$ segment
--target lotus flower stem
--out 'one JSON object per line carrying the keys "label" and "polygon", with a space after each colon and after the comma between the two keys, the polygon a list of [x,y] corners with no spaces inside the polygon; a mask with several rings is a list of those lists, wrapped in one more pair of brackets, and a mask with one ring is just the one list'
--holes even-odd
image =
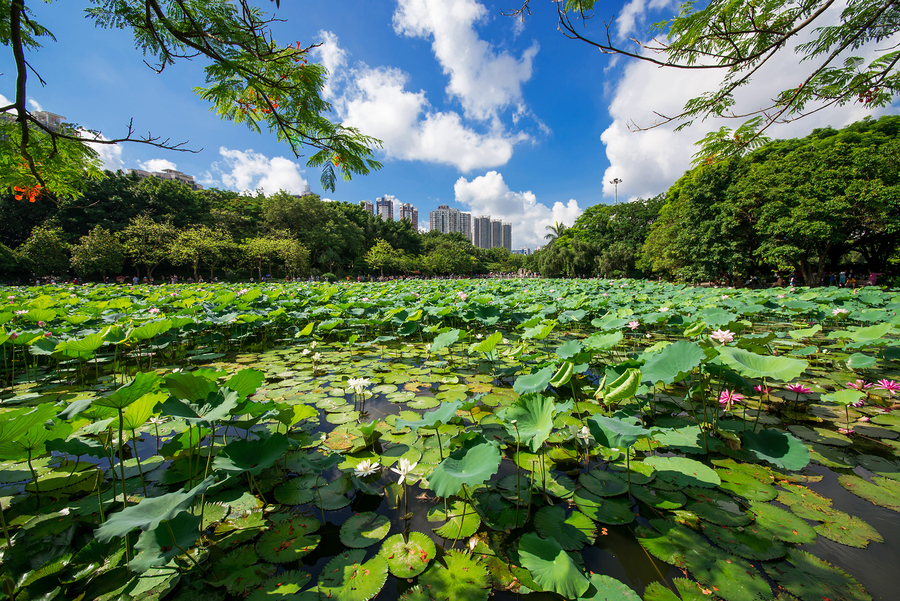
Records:
{"label": "lotus flower stem", "polygon": [[[103,480],[98,478],[99,481],[97,485],[97,491],[99,511],[101,519],[101,523],[105,522],[105,518],[103,506],[103,502],[101,492]],[[115,495],[115,490],[113,490],[113,491]]]}
{"label": "lotus flower stem", "polygon": [[[514,460],[516,467],[516,477],[517,475],[516,484],[517,491],[516,508],[516,526],[518,529],[520,503],[519,503],[521,495],[520,488],[520,466],[518,461]],[[516,434],[516,456],[519,452],[520,440],[517,424],[517,420],[513,420],[512,424],[514,427]]]}
{"label": "lotus flower stem", "polygon": [[755,432],[758,425],[759,420],[763,403],[763,395],[768,396],[768,388],[766,379],[764,377],[762,388],[760,391],[760,398],[758,407],[757,412],[754,423],[753,430]]}
{"label": "lotus flower stem", "polygon": [[454,548],[456,543],[460,536],[462,529],[464,525],[464,521],[466,514],[466,509],[467,503],[465,499],[469,498],[468,492],[466,490],[466,486],[464,482],[462,485],[462,490],[464,494],[463,509],[462,517],[460,518],[460,522],[458,530],[456,536],[454,537],[453,544]]}
{"label": "lotus flower stem", "polygon": [[0,502],[0,525],[2,525],[3,530],[6,540],[6,544],[7,548],[11,548],[12,543],[7,524],[5,518],[4,510],[2,506],[2,502]]}
{"label": "lotus flower stem", "polygon": [[442,462],[444,458],[442,452],[442,445],[439,432],[439,425],[435,425],[435,431],[438,443],[439,450],[439,454],[441,459]]}
{"label": "lotus flower stem", "polygon": [[120,406],[118,409],[119,417],[119,433],[118,437],[119,453],[119,461],[123,498],[123,509],[127,508],[127,497],[125,481],[124,460],[123,424],[124,418],[124,414],[123,410]]}
{"label": "lotus flower stem", "polygon": [[[140,460],[139,453],[137,452],[136,443],[135,444],[135,453],[134,453],[138,468],[143,490],[145,497],[148,497],[149,495],[147,491],[146,483],[144,477]],[[136,440],[135,430],[133,429],[131,430],[132,436],[132,440]]]}
{"label": "lotus flower stem", "polygon": [[28,452],[28,463],[34,482],[35,488],[35,492],[37,499],[37,507],[40,507],[40,493],[37,475],[33,467],[32,462],[32,451],[29,447]]}

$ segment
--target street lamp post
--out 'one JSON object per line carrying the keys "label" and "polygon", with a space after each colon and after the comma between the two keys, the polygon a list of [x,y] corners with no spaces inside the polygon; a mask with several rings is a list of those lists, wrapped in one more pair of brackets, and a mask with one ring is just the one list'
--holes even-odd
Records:
{"label": "street lamp post", "polygon": [[617,177],[612,180],[611,179],[609,183],[613,184],[615,187],[615,203],[617,206],[617,188],[618,184],[623,182],[624,181]]}

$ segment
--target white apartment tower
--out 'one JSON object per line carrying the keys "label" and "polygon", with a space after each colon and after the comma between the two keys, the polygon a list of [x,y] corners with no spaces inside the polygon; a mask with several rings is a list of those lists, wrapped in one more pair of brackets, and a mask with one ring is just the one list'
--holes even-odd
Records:
{"label": "white apartment tower", "polygon": [[410,203],[402,203],[400,206],[400,212],[399,216],[401,220],[404,219],[409,219],[415,229],[418,230],[418,212],[416,208]]}
{"label": "white apartment tower", "polygon": [[429,229],[432,231],[438,231],[442,233],[459,232],[464,234],[466,238],[471,239],[471,215],[460,211],[459,209],[451,208],[447,205],[440,205],[438,209],[429,213]]}
{"label": "white apartment tower", "polygon": [[389,195],[384,195],[386,196],[376,198],[375,209],[375,214],[383,220],[388,221],[393,219],[393,204],[396,197]]}

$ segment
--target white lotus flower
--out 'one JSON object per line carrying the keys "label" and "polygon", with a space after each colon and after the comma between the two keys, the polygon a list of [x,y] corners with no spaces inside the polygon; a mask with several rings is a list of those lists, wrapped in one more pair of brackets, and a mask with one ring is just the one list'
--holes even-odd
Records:
{"label": "white lotus flower", "polygon": [[348,387],[354,390],[357,395],[362,395],[366,388],[371,384],[371,380],[364,378],[350,378],[347,383]]}
{"label": "white lotus flower", "polygon": [[734,337],[734,333],[729,330],[725,330],[717,329],[710,334],[710,338],[714,340],[723,344],[728,343],[733,341]]}
{"label": "white lotus flower", "polygon": [[321,360],[322,356],[321,353],[317,352],[312,356],[312,358],[313,362],[317,362]]}
{"label": "white lotus flower", "polygon": [[404,480],[407,479],[411,471],[416,467],[418,462],[412,464],[407,458],[401,458],[396,468],[391,468],[392,471],[400,476],[397,484],[403,484]]}
{"label": "white lotus flower", "polygon": [[381,468],[379,463],[367,459],[360,462],[354,469],[354,474],[358,477],[365,477],[377,473]]}

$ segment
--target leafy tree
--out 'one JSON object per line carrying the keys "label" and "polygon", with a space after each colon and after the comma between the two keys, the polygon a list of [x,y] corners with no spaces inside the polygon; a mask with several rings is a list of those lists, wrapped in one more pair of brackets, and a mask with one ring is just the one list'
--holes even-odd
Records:
{"label": "leafy tree", "polygon": [[[0,190],[0,230],[0,242],[11,248],[15,248],[21,245],[29,236],[34,227],[42,225],[56,215],[56,206],[51,203],[37,202],[33,204],[23,200],[15,200],[15,195],[12,191]],[[0,136],[0,144],[2,144],[2,136]]]}
{"label": "leafy tree", "polygon": [[199,281],[198,269],[202,263],[210,267],[210,281],[214,276],[214,270],[216,266],[226,254],[228,249],[233,243],[227,232],[202,226],[191,226],[178,232],[170,247],[168,258],[173,265],[191,265],[195,281]]}
{"label": "leafy tree", "polygon": [[[155,69],[160,72],[180,59],[205,58],[206,85],[194,88],[197,95],[211,103],[219,116],[258,133],[264,129],[276,135],[298,157],[314,148],[306,163],[312,167],[322,167],[322,187],[333,191],[338,171],[346,181],[356,174],[366,174],[381,167],[371,152],[380,142],[355,130],[327,120],[331,107],[321,96],[327,75],[324,66],[307,61],[313,45],[304,47],[300,42],[283,46],[275,42],[270,27],[272,20],[247,0],[209,0],[202,2],[185,2],[181,0],[102,0],[84,12],[102,28],[133,30],[136,48],[156,58]],[[88,181],[101,177],[98,154],[86,145],[76,125],[65,124],[57,130],[44,125],[29,111],[27,78],[32,65],[26,55],[40,50],[42,38],[54,39],[51,33],[37,22],[24,0],[10,0],[0,15],[0,41],[12,50],[16,75],[16,91],[13,103],[0,108],[0,113],[13,116],[12,120],[0,119],[0,188],[17,187],[31,198],[48,193],[55,197],[76,197],[82,195]],[[154,135],[138,136],[130,127],[125,135],[98,143],[139,142],[165,148],[181,148]]]}
{"label": "leafy tree", "polygon": [[419,263],[419,270],[427,273],[441,275],[469,275],[480,272],[480,263],[477,256],[477,250],[466,236],[458,231],[445,234],[436,231],[432,231],[422,235],[422,259]]}
{"label": "leafy tree", "polygon": [[256,238],[245,239],[240,245],[240,251],[242,256],[247,263],[257,270],[259,279],[262,280],[262,276],[263,265],[268,265],[271,274],[271,266],[273,261],[278,257],[281,250],[284,238],[270,237],[254,237]]}
{"label": "leafy tree", "polygon": [[132,219],[122,232],[122,238],[126,254],[132,261],[136,268],[136,273],[140,278],[140,267],[144,267],[147,278],[152,277],[153,271],[163,262],[169,258],[171,245],[177,235],[177,229],[168,222],[157,222],[144,213]]}
{"label": "leafy tree", "polygon": [[365,255],[365,259],[370,268],[378,270],[383,277],[385,268],[391,271],[397,268],[400,263],[401,253],[386,241],[382,239],[378,239]]}
{"label": "leafy tree", "polygon": [[39,277],[54,275],[62,275],[67,272],[69,265],[69,245],[63,240],[63,231],[59,228],[36,226],[29,237],[20,247],[16,249],[20,256],[24,258],[35,275]]}
{"label": "leafy tree", "polygon": [[548,233],[544,237],[545,239],[550,241],[551,244],[558,238],[563,235],[567,228],[564,223],[556,222],[555,224],[549,225],[545,227]]}
{"label": "leafy tree", "polygon": [[284,264],[288,277],[296,278],[307,271],[309,267],[309,250],[301,243],[294,239],[287,238],[280,241],[278,253]]}
{"label": "leafy tree", "polygon": [[125,249],[113,233],[99,225],[94,227],[87,236],[82,236],[77,244],[72,249],[72,255],[70,261],[72,268],[82,277],[96,273],[99,273],[102,278],[106,278],[108,274],[116,273],[121,271],[125,258]]}
{"label": "leafy tree", "polygon": [[[766,141],[762,133],[772,124],[801,118],[826,106],[856,104],[871,108],[889,106],[900,91],[900,75],[897,71],[900,49],[891,41],[900,28],[896,0],[857,0],[839,5],[815,0],[768,0],[761,3],[718,0],[701,3],[683,0],[675,17],[653,25],[653,41],[630,49],[613,45],[612,18],[594,35],[585,28],[597,0],[566,0],[557,2],[559,28],[569,39],[577,39],[599,48],[603,53],[626,56],[666,68],[718,70],[723,74],[717,88],[688,100],[680,114],[662,116],[652,127],[671,122],[679,123],[679,129],[714,116],[748,120],[734,130],[724,127],[704,138],[695,159],[701,161],[735,155],[760,146]],[[735,111],[735,94],[737,89],[751,84],[759,69],[766,63],[793,52],[801,57],[805,69],[766,105]],[[879,48],[865,59],[861,48]],[[525,15],[530,0],[514,14]],[[812,36],[808,42],[799,41],[801,32]]]}
{"label": "leafy tree", "polygon": [[21,261],[19,255],[14,251],[0,242],[0,273],[7,274],[13,274],[18,273],[21,269]]}

